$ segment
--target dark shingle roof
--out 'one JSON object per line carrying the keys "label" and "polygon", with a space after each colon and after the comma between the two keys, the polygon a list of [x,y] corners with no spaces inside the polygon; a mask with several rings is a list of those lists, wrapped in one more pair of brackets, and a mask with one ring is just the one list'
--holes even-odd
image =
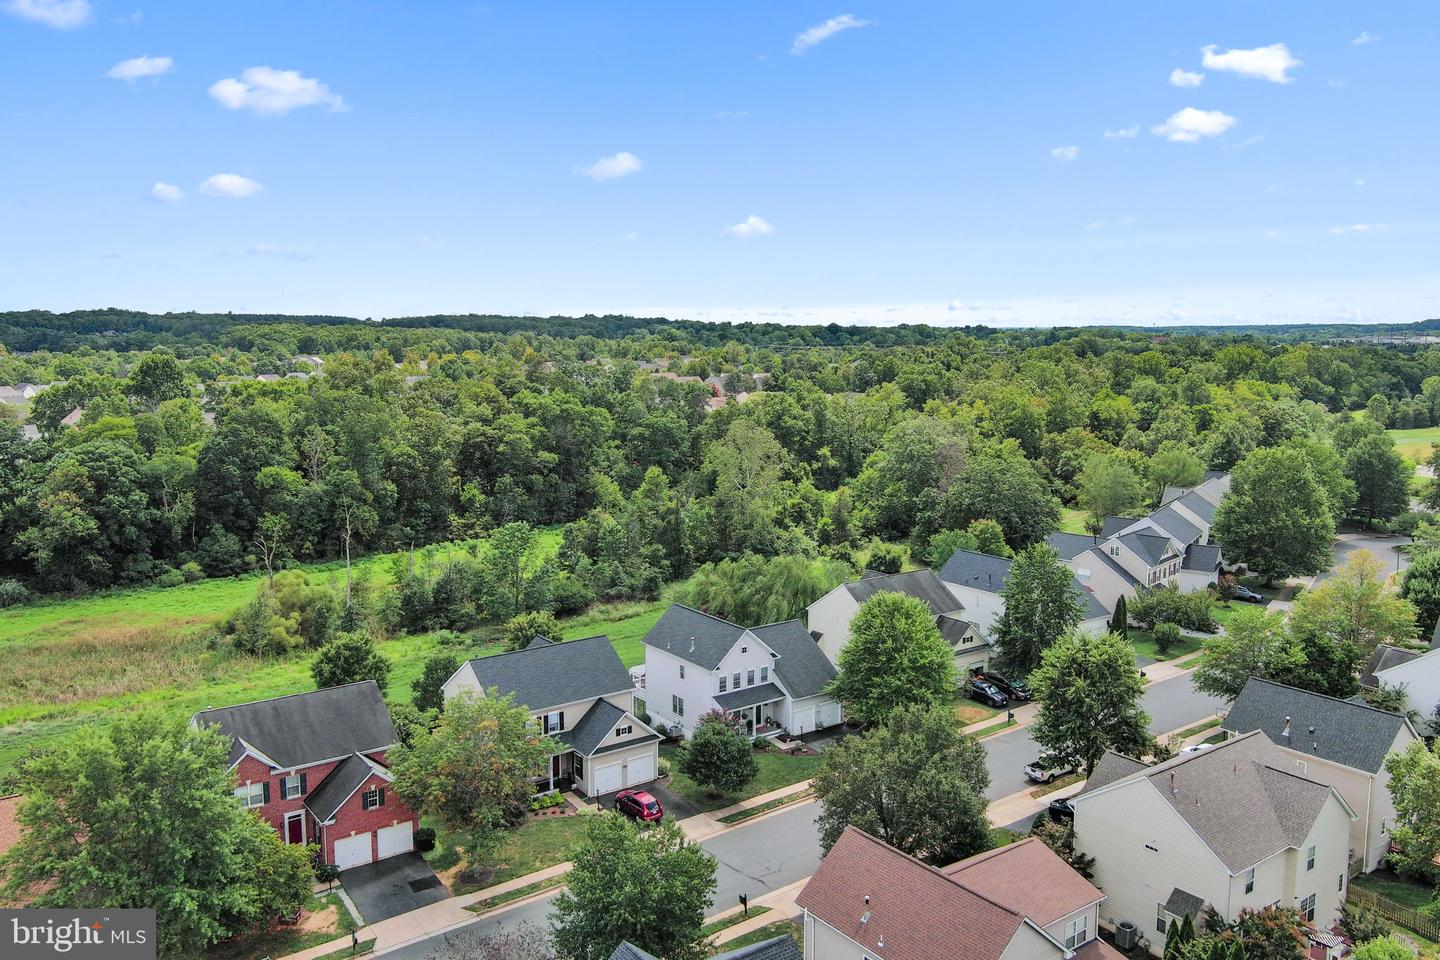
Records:
{"label": "dark shingle roof", "polygon": [[1216,509],[1215,505],[1197,493],[1192,491],[1179,498],[1179,503],[1208,524],[1213,525]]}
{"label": "dark shingle roof", "polygon": [[1069,560],[1088,550],[1097,546],[1097,540],[1088,534],[1077,534],[1061,532],[1051,534],[1045,538],[1045,543],[1057,552],[1063,560]]}
{"label": "dark shingle roof", "polygon": [[1131,518],[1114,516],[1110,516],[1106,518],[1102,527],[1101,537],[1106,539],[1118,535],[1120,531],[1132,525],[1137,522],[1139,518]]}
{"label": "dark shingle roof", "polygon": [[937,625],[943,638],[953,649],[964,645],[968,642],[966,635],[974,624],[954,614],[937,617]]}
{"label": "dark shingle roof", "polygon": [[836,668],[821,650],[801,621],[789,620],[778,623],[752,628],[751,632],[779,656],[773,660],[773,669],[792,698],[801,698],[821,694],[837,675]]}
{"label": "dark shingle roof", "polygon": [[1173,916],[1182,917],[1188,915],[1198,920],[1206,902],[1203,898],[1176,887],[1172,891],[1165,904],[1165,910]]}
{"label": "dark shingle roof", "polygon": [[681,604],[672,604],[644,637],[644,643],[662,650],[706,669],[714,670],[744,632],[742,627]]}
{"label": "dark shingle roof", "polygon": [[1119,541],[1152,567],[1159,565],[1171,545],[1170,540],[1166,537],[1151,533],[1135,532],[1120,537]]}
{"label": "dark shingle roof", "polygon": [[482,689],[498,688],[501,695],[515,693],[515,701],[534,711],[632,689],[633,684],[607,636],[589,638],[545,645],[531,645],[523,650],[471,660],[470,665]]}
{"label": "dark shingle roof", "polygon": [[960,604],[930,568],[880,577],[869,577],[843,585],[858,603],[862,603],[880,592],[897,592],[916,598],[926,603],[933,613],[937,615],[962,608]]}
{"label": "dark shingle roof", "polygon": [[710,960],[801,960],[802,952],[791,936],[787,934],[737,949],[714,955]]}
{"label": "dark shingle roof", "polygon": [[1172,537],[1184,544],[1192,543],[1199,539],[1202,531],[1172,506],[1167,506],[1153,512],[1149,516],[1150,520],[1164,530]]}
{"label": "dark shingle roof", "polygon": [[940,577],[942,581],[998,594],[1003,586],[1011,565],[1010,559],[962,549],[958,549],[941,568]]}
{"label": "dark shingle roof", "polygon": [[373,679],[294,695],[198,712],[193,719],[201,725],[218,724],[221,732],[232,739],[230,764],[237,762],[244,751],[241,739],[274,761],[279,769],[288,769],[352,754],[382,750],[394,745],[399,740],[378,686]]}
{"label": "dark shingle roof", "polygon": [[610,955],[609,960],[658,960],[660,959],[626,941],[622,941]]}
{"label": "dark shingle roof", "polygon": [[553,645],[553,641],[541,635],[537,635],[526,645],[525,649],[531,649],[537,647],[541,647]]}
{"label": "dark shingle roof", "polygon": [[1420,652],[1401,648],[1386,644],[1379,644],[1375,649],[1360,673],[1359,682],[1361,686],[1370,689],[1375,689],[1379,684],[1376,673],[1415,659],[1421,656]]}
{"label": "dark shingle roof", "polygon": [[[1378,774],[1388,753],[1406,723],[1402,715],[1252,677],[1246,684],[1222,724],[1224,729],[1238,733],[1260,730],[1276,744],[1352,768]],[[1288,719],[1291,736],[1284,736]]]}
{"label": "dark shingle roof", "polygon": [[1214,544],[1200,544],[1196,543],[1188,546],[1185,551],[1182,569],[1209,572],[1213,572],[1219,567],[1221,560],[1221,551],[1219,546]]}
{"label": "dark shingle roof", "polygon": [[[583,756],[593,756],[602,742],[620,723],[626,715],[625,711],[606,700],[597,699],[574,726],[555,737]],[[625,741],[617,746],[633,746],[659,738],[657,734]]]}
{"label": "dark shingle roof", "polygon": [[1145,769],[1147,765],[1143,762],[1107,749],[1091,772],[1079,794],[1083,794],[1095,790]]}
{"label": "dark shingle roof", "polygon": [[352,754],[335,767],[327,777],[304,798],[304,804],[322,823],[331,819],[349,796],[373,773],[375,768],[358,754]]}
{"label": "dark shingle roof", "polygon": [[766,683],[716,695],[714,699],[717,705],[726,711],[765,703],[784,698],[784,692],[773,683]]}

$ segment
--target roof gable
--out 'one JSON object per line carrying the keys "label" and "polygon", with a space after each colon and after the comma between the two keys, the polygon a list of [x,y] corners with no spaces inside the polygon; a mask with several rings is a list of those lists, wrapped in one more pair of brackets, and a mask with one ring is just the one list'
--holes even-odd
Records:
{"label": "roof gable", "polygon": [[1165,506],[1151,513],[1149,519],[1173,538],[1183,544],[1193,543],[1199,539],[1202,531],[1173,506]]}
{"label": "roof gable", "polygon": [[1103,894],[1067,864],[1043,842],[1032,837],[975,856],[943,868],[942,872],[952,880],[1000,904],[1042,926],[1074,913],[1103,898]]}
{"label": "roof gable", "polygon": [[496,688],[502,695],[514,693],[516,703],[524,705],[533,712],[561,705],[627,691],[633,688],[632,680],[606,635],[557,643],[531,644],[522,650],[467,661],[482,689]]}
{"label": "roof gable", "polygon": [[230,761],[233,766],[246,751],[240,741],[254,748],[279,769],[289,769],[360,753],[389,749],[399,740],[378,686],[372,679],[355,683],[239,705],[202,711],[192,717],[198,725],[217,725],[222,733],[232,739]]}
{"label": "roof gable", "polygon": [[681,604],[672,604],[644,637],[644,643],[708,670],[714,670],[746,630],[741,626]]}
{"label": "roof gable", "polygon": [[1159,566],[1174,550],[1173,543],[1169,537],[1139,531],[1122,535],[1118,538],[1119,542],[1128,548],[1150,567]]}
{"label": "roof gable", "polygon": [[792,698],[802,698],[821,694],[837,675],[836,668],[825,655],[800,620],[789,620],[778,623],[752,628],[749,632],[778,655],[773,659],[773,667],[785,689]]}
{"label": "roof gable", "polygon": [[1258,730],[1276,744],[1292,750],[1373,774],[1381,770],[1385,759],[1400,732],[1408,726],[1405,718],[1399,714],[1253,677],[1245,685],[1223,722],[1223,729],[1243,734]]}

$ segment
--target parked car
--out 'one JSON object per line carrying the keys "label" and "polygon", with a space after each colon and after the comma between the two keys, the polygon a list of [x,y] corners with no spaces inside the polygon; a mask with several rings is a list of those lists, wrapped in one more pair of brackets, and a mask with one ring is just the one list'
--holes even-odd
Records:
{"label": "parked car", "polygon": [[1048,814],[1051,820],[1058,823],[1073,821],[1075,810],[1068,799],[1058,798],[1049,802],[1047,809]]}
{"label": "parked car", "polygon": [[1025,766],[1024,771],[1027,778],[1034,782],[1041,783],[1049,783],[1060,777],[1067,776],[1078,771],[1078,765],[1056,757],[1043,755],[1035,761]]}
{"label": "parked car", "polygon": [[1008,698],[997,687],[985,680],[978,678],[973,678],[968,686],[967,693],[970,699],[995,708],[1002,708],[1007,706],[1009,702]]}
{"label": "parked car", "polygon": [[1028,701],[1032,699],[1033,695],[1027,684],[1022,681],[1012,680],[1000,674],[987,671],[978,674],[977,678],[985,681],[997,688],[1011,700],[1022,701]]}
{"label": "parked car", "polygon": [[623,790],[615,796],[615,810],[633,820],[649,823],[659,823],[663,817],[663,810],[658,800],[649,792],[641,790]]}
{"label": "parked car", "polygon": [[1207,743],[1197,743],[1182,748],[1179,752],[1183,754],[1191,754],[1203,752],[1212,748],[1215,744]]}
{"label": "parked car", "polygon": [[1265,597],[1253,590],[1243,585],[1236,585],[1232,592],[1232,598],[1243,602],[1264,604],[1266,601]]}

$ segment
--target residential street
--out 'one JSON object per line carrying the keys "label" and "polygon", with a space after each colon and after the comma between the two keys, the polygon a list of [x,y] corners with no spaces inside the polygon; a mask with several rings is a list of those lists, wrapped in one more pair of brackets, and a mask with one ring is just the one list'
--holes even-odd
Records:
{"label": "residential street", "polygon": [[1405,536],[1358,532],[1340,535],[1333,544],[1332,551],[1333,562],[1331,568],[1318,576],[1315,581],[1322,582],[1334,576],[1336,569],[1346,563],[1351,553],[1363,549],[1370,551],[1381,561],[1384,575],[1403,571],[1408,565],[1408,556],[1397,551],[1397,547],[1409,546],[1411,538]]}
{"label": "residential street", "polygon": [[[702,845],[719,859],[713,913],[734,906],[738,893],[747,892],[752,899],[806,877],[816,869],[820,860],[820,849],[815,825],[816,804],[805,804],[702,840]],[[1164,732],[1210,717],[1222,702],[1193,690],[1189,673],[1149,686],[1145,696],[1145,707],[1151,714],[1153,731]],[[1016,793],[1028,785],[1021,768],[1036,756],[1036,748],[1026,728],[985,740],[992,782],[986,798],[993,800]],[[500,929],[528,922],[543,926],[548,921],[549,897],[532,901],[476,921],[467,928]],[[396,960],[421,960],[431,955],[441,938],[436,936],[383,954]]]}

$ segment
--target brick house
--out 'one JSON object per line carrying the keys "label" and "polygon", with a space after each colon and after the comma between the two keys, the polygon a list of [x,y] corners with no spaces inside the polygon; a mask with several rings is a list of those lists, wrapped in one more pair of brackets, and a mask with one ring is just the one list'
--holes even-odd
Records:
{"label": "brick house", "polygon": [[385,764],[386,754],[399,740],[376,682],[364,681],[305,693],[199,712],[191,720],[196,725],[216,726],[231,742],[229,761],[236,778],[235,798],[271,824],[288,843],[317,844],[325,861],[343,869],[411,851],[417,815],[388,789],[393,777]]}

